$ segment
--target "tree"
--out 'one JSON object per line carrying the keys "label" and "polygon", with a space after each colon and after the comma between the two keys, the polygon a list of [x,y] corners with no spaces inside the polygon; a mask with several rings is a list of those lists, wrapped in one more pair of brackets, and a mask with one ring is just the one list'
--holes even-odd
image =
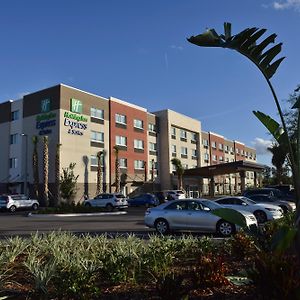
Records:
{"label": "tree", "polygon": [[55,164],[55,186],[54,191],[53,206],[59,206],[60,202],[60,150],[61,144],[57,144],[56,147]]}
{"label": "tree", "polygon": [[171,163],[175,166],[176,170],[176,172],[178,180],[178,189],[181,190],[183,189],[183,179],[184,169],[181,162],[178,158],[173,158],[171,161]]}
{"label": "tree", "polygon": [[38,138],[37,136],[33,136],[32,138],[33,146],[32,162],[33,174],[33,191],[35,199],[39,199],[39,172],[38,155],[37,146],[38,142]]}
{"label": "tree", "polygon": [[286,160],[286,154],[287,156],[286,150],[287,149],[281,146],[283,145],[273,143],[271,147],[268,147],[268,149],[272,154],[272,163],[276,169],[275,172],[275,174],[276,184],[280,184],[283,183],[283,179],[286,172],[285,173],[285,169],[284,165]]}
{"label": "tree", "polygon": [[79,175],[76,176],[74,173],[74,169],[76,165],[76,163],[70,163],[68,168],[62,168],[62,173],[60,179],[60,187],[61,197],[67,201],[67,203],[71,204],[77,192],[77,182]]}
{"label": "tree", "polygon": [[44,136],[43,141],[43,198],[43,206],[48,207],[49,205],[49,198],[48,194],[49,192],[48,188],[49,172],[49,159],[48,136]]}
{"label": "tree", "polygon": [[119,156],[119,148],[116,144],[113,148],[114,149],[115,157],[115,183],[116,187],[115,192],[118,193],[120,192],[120,173]]}
{"label": "tree", "polygon": [[96,191],[96,195],[103,193],[103,167],[102,163],[104,159],[105,151],[106,150],[102,150],[97,153],[97,182]]}

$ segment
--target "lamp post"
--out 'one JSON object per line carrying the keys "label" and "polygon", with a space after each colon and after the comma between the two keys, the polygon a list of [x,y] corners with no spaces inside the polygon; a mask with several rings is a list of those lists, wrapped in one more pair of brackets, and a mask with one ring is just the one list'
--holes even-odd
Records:
{"label": "lamp post", "polygon": [[27,160],[28,144],[28,135],[24,133],[22,133],[21,136],[24,137],[25,137],[25,170],[24,187],[24,193],[27,197]]}

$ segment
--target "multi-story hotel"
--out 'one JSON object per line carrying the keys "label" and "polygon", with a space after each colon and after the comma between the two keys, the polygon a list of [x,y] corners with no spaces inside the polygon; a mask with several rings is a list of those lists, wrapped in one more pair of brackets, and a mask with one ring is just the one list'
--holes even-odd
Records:
{"label": "multi-story hotel", "polygon": [[[144,191],[172,189],[177,187],[177,178],[171,160],[175,157],[180,159],[185,170],[244,160],[256,162],[256,151],[239,142],[227,140],[221,135],[209,132],[201,132],[201,122],[171,110],[163,110],[151,113],[144,108],[112,97],[106,98],[64,85],[59,85],[29,94],[18,100],[11,100],[0,104],[0,135],[1,141],[0,154],[2,165],[0,172],[0,193],[14,193],[31,192],[33,184],[32,156],[34,148],[32,138],[38,136],[39,177],[42,184],[43,137],[48,135],[49,145],[49,192],[54,188],[55,176],[55,158],[57,145],[60,145],[60,168],[67,168],[70,163],[76,163],[74,171],[78,175],[77,188],[77,201],[85,194],[92,196],[96,193],[98,159],[97,153],[103,153],[103,191],[115,191],[115,173],[116,147],[117,145],[121,179],[121,188],[123,193],[130,194],[135,191]],[[241,188],[237,174],[217,176],[215,186],[217,193],[239,192]],[[198,195],[199,190],[204,193],[208,192],[208,180],[201,178],[190,178],[184,177],[184,188],[192,195]],[[252,172],[246,172],[247,185],[253,185],[254,176]]]}

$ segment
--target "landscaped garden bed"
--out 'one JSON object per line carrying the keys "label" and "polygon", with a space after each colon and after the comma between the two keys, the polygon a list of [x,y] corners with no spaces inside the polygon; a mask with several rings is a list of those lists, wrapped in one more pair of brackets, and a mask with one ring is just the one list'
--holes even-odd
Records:
{"label": "landscaped garden bed", "polygon": [[104,235],[95,237],[87,236],[78,237],[70,233],[60,232],[43,235],[34,235],[27,239],[18,237],[0,241],[0,296],[10,296],[15,299],[180,299],[298,299],[297,290],[300,286],[299,264],[297,258],[290,252],[280,253],[271,250],[271,237],[278,224],[266,226],[265,232],[254,239],[244,233],[238,233],[233,237],[217,243],[208,237],[198,238],[193,236],[171,237],[150,236],[148,240],[142,240],[134,236],[112,238]]}

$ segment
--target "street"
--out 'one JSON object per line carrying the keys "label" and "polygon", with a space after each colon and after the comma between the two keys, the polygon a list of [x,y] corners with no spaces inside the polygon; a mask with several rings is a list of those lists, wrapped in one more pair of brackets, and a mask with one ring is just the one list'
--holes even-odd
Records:
{"label": "street", "polygon": [[128,208],[127,213],[128,214],[120,215],[89,216],[65,217],[44,216],[41,218],[28,217],[28,211],[19,211],[13,214],[6,212],[0,212],[1,223],[0,228],[0,238],[19,235],[26,236],[37,232],[42,233],[61,230],[64,231],[70,231],[76,233],[89,233],[94,234],[109,233],[113,234],[120,233],[130,233],[146,235],[155,231],[144,226],[144,216],[145,208]]}

